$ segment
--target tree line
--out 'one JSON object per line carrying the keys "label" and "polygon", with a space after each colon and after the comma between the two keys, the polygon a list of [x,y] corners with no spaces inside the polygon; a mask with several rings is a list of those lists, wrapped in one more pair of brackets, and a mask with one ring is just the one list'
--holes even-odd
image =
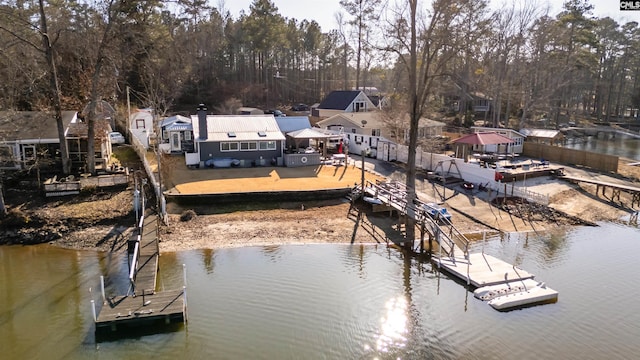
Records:
{"label": "tree line", "polygon": [[[142,106],[154,105],[160,112],[189,110],[202,101],[215,106],[234,98],[246,105],[277,106],[296,102],[315,103],[333,89],[376,87],[388,96],[402,97],[408,84],[406,70],[401,64],[403,54],[396,51],[404,23],[400,13],[389,9],[392,5],[368,0],[342,0],[336,16],[337,29],[323,31],[317,21],[282,17],[273,0],[254,0],[249,9],[234,19],[221,1],[216,7],[203,0],[149,1],[103,0],[92,2],[72,0],[43,1],[3,0],[0,4],[0,108],[20,110],[49,109],[53,107],[47,49],[55,63],[62,107],[66,109],[80,109],[90,100],[124,101],[127,86],[135,94],[134,99]],[[620,24],[610,18],[595,18],[588,0],[568,0],[559,14],[551,15],[533,2],[509,2],[502,8],[490,10],[488,1],[467,0],[455,2],[437,0],[417,4],[422,30],[417,40],[426,44],[443,42],[440,55],[447,55],[448,61],[440,68],[433,92],[426,101],[437,103],[443,94],[457,94],[460,99],[459,113],[464,114],[469,108],[467,93],[479,93],[493,100],[495,105],[491,120],[498,122],[508,116],[527,117],[544,114],[556,120],[566,112],[577,112],[605,120],[627,114],[640,103],[639,65],[640,31],[636,22]],[[426,24],[437,12],[441,21],[430,28]],[[435,32],[446,26],[447,32]],[[43,29],[43,16],[48,28]],[[451,24],[442,24],[446,17]]]}

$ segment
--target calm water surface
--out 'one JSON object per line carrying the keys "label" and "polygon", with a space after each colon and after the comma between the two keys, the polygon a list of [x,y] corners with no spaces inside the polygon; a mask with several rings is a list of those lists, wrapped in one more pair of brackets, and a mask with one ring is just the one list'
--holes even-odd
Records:
{"label": "calm water surface", "polygon": [[116,294],[126,290],[127,260],[88,251],[69,251],[46,246],[0,247],[0,347],[3,359],[137,359],[150,357],[184,359],[550,359],[636,359],[640,351],[640,287],[636,284],[639,271],[640,230],[619,225],[604,224],[595,228],[578,228],[552,234],[497,237],[475,243],[475,251],[482,251],[519,265],[560,292],[558,303],[499,313],[477,299],[459,283],[438,272],[429,264],[403,258],[400,252],[381,246],[318,245],[264,247],[167,253],[161,256],[161,286],[168,289],[182,286],[182,263],[187,265],[189,324],[175,332],[95,343],[89,300],[99,298],[99,276],[111,269],[106,291]]}
{"label": "calm water surface", "polygon": [[567,144],[563,145],[564,147],[592,152],[617,156],[624,158],[640,161],[640,139],[632,138],[618,134],[614,138],[610,134],[606,135],[603,134],[598,137],[593,136],[580,138],[569,138]]}

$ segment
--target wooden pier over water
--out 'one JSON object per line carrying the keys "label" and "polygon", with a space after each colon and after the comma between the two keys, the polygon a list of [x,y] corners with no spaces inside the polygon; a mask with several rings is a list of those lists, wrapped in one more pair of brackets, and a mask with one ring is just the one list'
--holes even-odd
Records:
{"label": "wooden pier over water", "polygon": [[640,187],[636,187],[628,185],[622,184],[579,177],[567,175],[564,175],[559,178],[569,181],[577,183],[582,182],[590,184],[596,185],[596,196],[602,189],[602,195],[606,196],[605,192],[607,188],[612,188],[612,193],[610,198],[611,202],[616,200],[620,201],[620,195],[621,191],[631,194],[632,198],[630,207],[633,208],[635,204],[640,205]]}
{"label": "wooden pier over water", "polygon": [[527,279],[531,279],[535,276],[527,272],[499,259],[483,253],[469,254],[469,240],[459,231],[455,227],[451,221],[440,213],[431,211],[427,203],[417,199],[412,204],[407,202],[407,193],[405,185],[397,182],[381,183],[375,184],[371,182],[366,182],[363,193],[378,200],[391,210],[396,210],[401,216],[408,216],[414,219],[421,233],[420,246],[420,252],[424,250],[425,235],[429,237],[429,245],[434,241],[438,244],[438,250],[428,247],[438,266],[474,287],[479,287],[500,284]]}
{"label": "wooden pier over water", "polygon": [[187,318],[186,285],[186,272],[183,287],[180,289],[156,292],[159,255],[158,216],[154,213],[148,211],[140,220],[135,233],[129,241],[129,247],[133,254],[130,261],[130,269],[129,274],[130,288],[127,294],[107,298],[104,291],[104,283],[102,279],[102,295],[103,305],[101,311],[96,315],[95,304],[93,309],[96,328],[96,333],[110,331],[112,335],[122,328],[137,326],[164,324],[170,324],[178,322],[186,322]]}

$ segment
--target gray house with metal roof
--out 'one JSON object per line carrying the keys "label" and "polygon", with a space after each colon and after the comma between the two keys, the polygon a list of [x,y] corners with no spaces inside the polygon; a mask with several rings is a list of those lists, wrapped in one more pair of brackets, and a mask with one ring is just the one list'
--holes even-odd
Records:
{"label": "gray house with metal roof", "polygon": [[194,152],[185,154],[187,165],[202,167],[221,159],[232,159],[231,164],[236,164],[243,167],[282,164],[283,148],[285,139],[273,115],[208,115],[206,107],[201,104],[198,108],[197,115],[191,115],[194,140]]}

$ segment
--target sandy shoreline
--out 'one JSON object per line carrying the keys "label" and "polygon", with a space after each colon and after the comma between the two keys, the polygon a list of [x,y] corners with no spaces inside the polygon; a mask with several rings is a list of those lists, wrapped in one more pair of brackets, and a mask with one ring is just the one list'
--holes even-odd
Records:
{"label": "sandy shoreline", "polygon": [[[333,243],[356,244],[386,243],[387,239],[401,241],[401,234],[397,230],[397,216],[391,216],[387,213],[372,213],[370,205],[360,204],[362,215],[360,224],[349,212],[350,204],[345,198],[301,203],[286,201],[264,205],[230,206],[209,205],[205,207],[180,208],[172,203],[169,207],[168,223],[160,228],[160,249],[164,252],[251,246],[268,246],[288,244],[329,244]],[[60,247],[103,251],[122,251],[133,234],[134,219],[130,211],[133,205],[130,190],[120,192],[106,193],[72,201],[51,200],[37,206],[29,215],[32,225],[36,219],[36,226],[19,229],[2,229],[0,234],[7,244],[33,244],[47,242]],[[495,217],[496,208],[482,200],[483,193],[461,193],[458,199],[448,199],[454,206],[468,205],[462,209],[471,216],[480,218],[488,213],[485,224],[452,210],[455,227],[471,239],[480,239],[482,232],[495,232],[495,224],[516,224],[522,229],[528,227],[540,232],[577,224],[570,217],[591,223],[602,221],[621,222],[630,214],[630,195],[623,192],[620,200],[612,204],[609,197],[595,194],[595,185],[577,185],[546,177],[526,180],[528,189],[550,196],[548,208],[560,212],[562,219],[538,217],[544,210],[536,209],[535,218],[521,219],[511,215]],[[621,167],[627,177],[637,179],[640,169],[634,167]],[[181,221],[180,216],[186,210],[193,210],[197,215],[189,221]],[[19,191],[15,196],[19,198],[23,197]],[[48,224],[46,228],[38,224]],[[425,182],[423,186],[432,186]],[[6,240],[13,235],[13,240]]]}

